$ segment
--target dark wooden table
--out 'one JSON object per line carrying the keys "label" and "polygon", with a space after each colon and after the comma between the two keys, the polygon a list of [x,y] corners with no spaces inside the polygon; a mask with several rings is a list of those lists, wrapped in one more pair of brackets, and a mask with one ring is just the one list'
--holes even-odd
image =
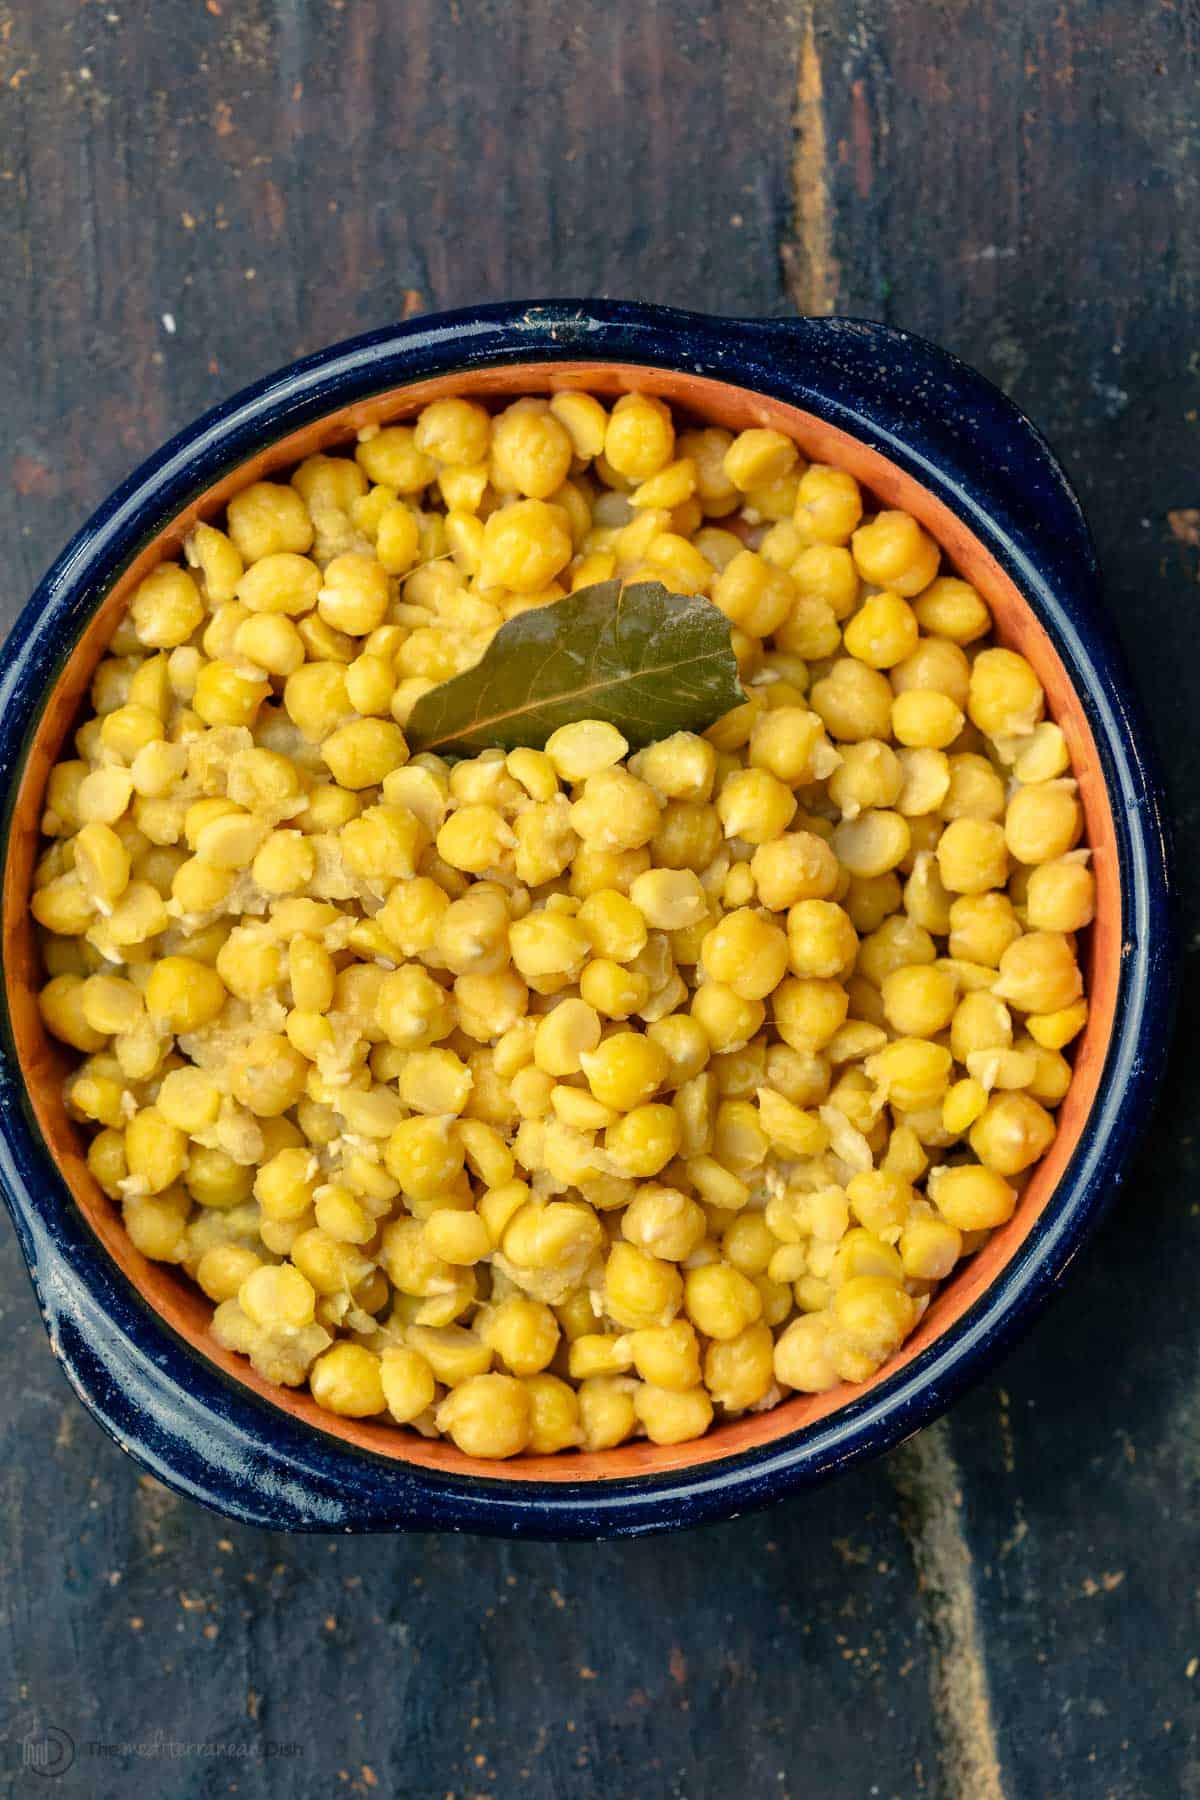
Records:
{"label": "dark wooden table", "polygon": [[[1198,808],[1200,399],[1196,0],[584,0],[5,0],[1,5],[0,501],[6,621],[63,540],[137,460],[207,405],[299,353],[405,313],[507,295],[620,294],[727,312],[835,311],[883,318],[943,341],[1002,383],[1046,430],[1077,478],[1099,542],[1113,611],[1168,759],[1183,855],[1183,938],[1191,951],[1200,925],[1192,850]],[[1194,1131],[1200,1087],[1195,1053],[1181,1055],[1133,1178],[1062,1301],[1000,1374],[904,1451],[813,1496],[708,1532],[630,1544],[555,1548],[462,1539],[302,1540],[237,1528],[171,1496],[100,1436],[52,1363],[11,1234],[1,1231],[0,1763],[15,1792],[43,1791],[21,1748],[62,1731],[79,1747],[61,1789],[86,1796],[449,1796],[841,1800],[936,1795],[948,1800],[1198,1800],[1200,1227]],[[1182,1042],[1197,1028],[1195,987],[1184,997]]]}

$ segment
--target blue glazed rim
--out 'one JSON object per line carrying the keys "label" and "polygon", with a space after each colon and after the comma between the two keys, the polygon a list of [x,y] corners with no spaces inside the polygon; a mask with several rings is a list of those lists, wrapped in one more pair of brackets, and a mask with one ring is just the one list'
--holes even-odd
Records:
{"label": "blue glazed rim", "polygon": [[428,378],[516,362],[611,361],[694,373],[767,395],[816,414],[884,455],[951,508],[1014,580],[1040,619],[1082,698],[1112,801],[1124,912],[1122,958],[1112,1035],[1096,1099],[1078,1146],[1031,1234],[977,1302],[909,1365],[823,1420],[754,1450],[672,1473],[586,1482],[492,1481],[414,1467],[349,1446],[288,1416],[233,1380],[175,1335],[109,1260],[73,1200],[37,1128],[17,1065],[6,998],[0,993],[0,1179],[55,1354],[80,1397],[112,1438],[167,1485],[234,1518],[276,1528],[313,1531],[464,1530],[550,1539],[629,1535],[725,1518],[811,1485],[899,1443],[943,1411],[1034,1321],[1109,1203],[1148,1112],[1169,1039],[1173,943],[1169,844],[1160,779],[1115,639],[1099,607],[1099,573],[1079,505],[1061,468],[1036,429],[978,373],[928,342],[871,322],[834,319],[734,320],[624,302],[562,300],[477,307],[388,327],[303,359],[211,410],[141,466],[94,514],[40,583],[0,654],[0,776],[6,841],[25,755],[57,672],[117,573],[195,497],[267,444],[343,406]]}

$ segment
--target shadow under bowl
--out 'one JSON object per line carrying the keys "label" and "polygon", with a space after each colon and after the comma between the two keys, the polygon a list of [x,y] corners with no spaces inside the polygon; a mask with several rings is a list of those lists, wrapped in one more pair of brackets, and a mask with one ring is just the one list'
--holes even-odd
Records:
{"label": "shadow under bowl", "polygon": [[[1041,438],[998,392],[938,349],[882,327],[835,320],[727,321],[615,303],[496,307],[412,322],[309,358],[209,414],[134,475],[79,535],[47,577],[6,645],[0,670],[0,764],[9,797],[3,895],[3,1046],[0,1052],[0,1173],[56,1350],[82,1397],[113,1435],[171,1485],[236,1516],[297,1529],[469,1528],[542,1536],[598,1536],[728,1516],[895,1444],[941,1410],[1034,1315],[1110,1197],[1165,1050],[1169,978],[1166,850],[1158,787],[1120,665],[1098,612],[1096,567],[1075,498]],[[406,419],[432,399],[454,393],[496,402],[562,388],[652,392],[702,422],[783,430],[810,460],[848,468],[879,503],[912,513],[991,606],[996,637],[1032,662],[1070,747],[1097,883],[1097,913],[1083,953],[1090,1010],[1054,1141],[1007,1224],[939,1290],[914,1334],[869,1382],[803,1396],[720,1425],[696,1442],[484,1462],[402,1428],[331,1416],[304,1391],[276,1389],[210,1336],[211,1305],[186,1277],[139,1254],[86,1166],[84,1137],[66,1113],[61,1086],[71,1060],[42,1027],[36,997],[42,974],[28,903],[46,780],[84,706],[92,675],[137,582],[202,519],[216,519],[233,493],[314,453],[350,444],[361,427]]]}

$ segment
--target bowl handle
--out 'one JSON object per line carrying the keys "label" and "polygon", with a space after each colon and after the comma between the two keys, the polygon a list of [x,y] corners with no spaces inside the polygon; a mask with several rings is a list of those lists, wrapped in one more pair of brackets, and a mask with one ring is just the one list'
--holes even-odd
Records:
{"label": "bowl handle", "polygon": [[0,1188],[7,1200],[53,1352],[76,1394],[107,1434],[165,1485],[225,1515],[260,1526],[284,1530],[429,1529],[439,1525],[436,1505],[429,1505],[419,1483],[388,1464],[377,1484],[360,1483],[332,1439],[328,1446],[228,1378],[177,1340],[109,1265],[82,1221],[65,1212],[62,1223],[47,1224],[25,1200],[0,1150]]}
{"label": "bowl handle", "polygon": [[1000,389],[949,352],[922,338],[870,320],[801,317],[736,321],[737,332],[759,340],[765,363],[763,385],[780,397],[819,413],[869,442],[938,493],[986,539],[1052,585],[1094,596],[1100,584],[1095,553],[1080,503],[1064,469],[1038,429]]}

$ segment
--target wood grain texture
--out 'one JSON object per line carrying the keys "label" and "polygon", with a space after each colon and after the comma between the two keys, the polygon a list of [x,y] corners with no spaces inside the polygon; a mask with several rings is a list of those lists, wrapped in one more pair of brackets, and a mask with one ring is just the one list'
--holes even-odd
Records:
{"label": "wood grain texture", "polygon": [[[1196,547],[1167,515],[1200,502],[1200,255],[1193,226],[1200,183],[1195,105],[1200,19],[1194,6],[984,4],[886,10],[853,41],[841,85],[826,85],[829,141],[836,145],[835,238],[842,276],[838,310],[867,312],[937,338],[1003,385],[1047,433],[1077,483],[1098,544],[1110,606],[1167,761],[1180,846],[1184,972],[1179,1043],[1196,1042],[1195,942],[1200,911],[1193,846],[1198,822]],[[1194,1297],[1199,1261],[1195,1059],[1179,1058],[1126,1195],[1051,1313],[1000,1376],[956,1409],[949,1422],[978,1590],[980,1634],[1006,1794],[1077,1794],[1123,1800],[1200,1792],[1197,1688],[1200,1623],[1191,1571],[1196,1565],[1200,1339]]]}
{"label": "wood grain texture", "polygon": [[[1200,506],[1196,88],[1200,19],[1193,0],[883,0],[657,0],[584,8],[558,0],[75,0],[0,0],[0,312],[9,326],[0,372],[0,501],[7,621],[68,533],[134,463],[203,407],[300,352],[407,312],[514,294],[618,293],[731,312],[838,311],[885,318],[944,341],[1013,392],[1065,456],[1095,527],[1116,620],[1167,755],[1183,841],[1200,826],[1195,511]],[[1057,1307],[997,1379],[959,1406],[933,1446],[759,1518],[639,1546],[506,1546],[466,1539],[300,1542],[225,1526],[142,1479],[81,1413],[51,1361],[10,1234],[0,1234],[0,1509],[0,1766],[24,1792],[20,1739],[53,1726],[117,1750],[79,1759],[62,1790],[111,1796],[441,1796],[881,1796],[979,1800],[983,1778],[1010,1800],[1200,1797],[1197,1734],[1198,1204],[1195,1058],[1180,1058],[1133,1181]],[[240,1758],[133,1753],[163,1739],[250,1746]],[[1200,927],[1195,857],[1184,856],[1182,905],[1188,950]],[[1183,990],[1185,1042],[1200,1028],[1194,976]]]}

